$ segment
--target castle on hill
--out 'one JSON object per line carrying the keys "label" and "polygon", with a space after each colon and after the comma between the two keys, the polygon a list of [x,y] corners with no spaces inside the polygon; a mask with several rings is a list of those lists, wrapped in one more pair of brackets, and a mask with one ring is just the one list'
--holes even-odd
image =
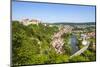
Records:
{"label": "castle on hill", "polygon": [[41,22],[39,20],[33,19],[29,20],[31,19],[22,19],[21,23],[23,23],[21,24],[28,26],[26,25],[35,24],[37,25]]}

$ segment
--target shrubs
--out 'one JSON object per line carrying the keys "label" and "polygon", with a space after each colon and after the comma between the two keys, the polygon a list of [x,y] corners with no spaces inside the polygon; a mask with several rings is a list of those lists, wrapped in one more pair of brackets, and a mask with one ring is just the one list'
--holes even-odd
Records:
{"label": "shrubs", "polygon": [[89,61],[89,59],[83,56],[76,56],[68,60],[71,62],[84,62]]}

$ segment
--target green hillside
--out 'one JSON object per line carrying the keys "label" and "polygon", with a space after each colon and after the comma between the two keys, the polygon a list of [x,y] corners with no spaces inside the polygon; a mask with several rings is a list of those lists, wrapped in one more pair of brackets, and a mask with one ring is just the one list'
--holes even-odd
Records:
{"label": "green hillside", "polygon": [[67,56],[64,54],[56,54],[55,50],[54,49],[50,43],[51,41],[51,37],[53,34],[53,33],[58,31],[58,28],[54,26],[55,27],[47,27],[41,24],[40,23],[37,27],[37,25],[33,25],[25,26],[21,24],[17,21],[13,21],[12,26],[12,61],[14,65],[19,64],[19,65],[22,64],[20,65],[31,64],[43,64],[58,63],[67,62],[68,56]]}
{"label": "green hillside", "polygon": [[50,27],[48,26],[44,26],[44,25],[40,23],[39,25],[31,25],[33,24],[26,26],[17,21],[13,21],[12,24],[12,66],[28,65],[28,64],[30,65],[31,64],[35,65],[33,64],[42,64],[61,63],[81,61],[94,61],[95,59],[95,53],[92,52],[88,50],[86,51],[81,55],[77,57],[73,57],[72,59],[69,58],[71,54],[71,52],[70,45],[68,41],[71,35],[69,32],[69,34],[65,34],[62,36],[64,39],[64,43],[63,50],[64,48],[64,53],[60,54],[59,53],[58,55],[54,49],[51,44],[52,38],[52,37],[54,34],[54,33],[59,31],[58,28],[59,27],[54,26]]}

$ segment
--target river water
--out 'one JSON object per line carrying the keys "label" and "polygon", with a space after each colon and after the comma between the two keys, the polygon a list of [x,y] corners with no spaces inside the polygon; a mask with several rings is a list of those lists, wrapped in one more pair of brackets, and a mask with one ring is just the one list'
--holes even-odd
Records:
{"label": "river water", "polygon": [[70,39],[71,48],[72,50],[71,49],[71,54],[73,54],[79,50],[77,44],[78,40],[77,42],[77,37],[73,34]]}

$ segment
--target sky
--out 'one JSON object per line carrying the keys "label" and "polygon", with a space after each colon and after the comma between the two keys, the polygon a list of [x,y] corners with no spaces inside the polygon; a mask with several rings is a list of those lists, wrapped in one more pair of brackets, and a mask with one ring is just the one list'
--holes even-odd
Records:
{"label": "sky", "polygon": [[33,19],[37,19],[42,21],[45,22],[53,23],[54,22],[74,22],[72,23],[81,22],[79,23],[84,22],[95,22],[95,6],[85,6],[79,5],[65,4],[67,5],[63,4],[58,4],[44,3],[28,2],[18,2],[14,1],[13,3],[12,1],[12,20],[20,20],[24,18]]}

